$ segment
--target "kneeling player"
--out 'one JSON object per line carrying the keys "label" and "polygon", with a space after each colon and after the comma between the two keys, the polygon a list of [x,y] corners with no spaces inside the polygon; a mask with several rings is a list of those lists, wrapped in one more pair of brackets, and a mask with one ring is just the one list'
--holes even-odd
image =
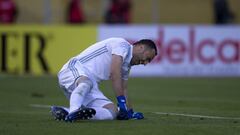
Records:
{"label": "kneeling player", "polygon": [[[134,43],[133,45],[128,42],[124,39],[120,38],[110,38],[94,44],[88,48],[78,55],[72,58],[63,66],[58,75],[59,83],[70,103],[70,107],[68,108],[58,106],[54,106],[50,109],[55,119],[59,120],[72,121],[88,119],[95,120],[112,120],[116,118],[120,120],[137,119],[143,119],[143,113],[134,112],[128,99],[127,92],[127,82],[131,66],[142,64],[147,65],[157,54],[157,50],[155,45],[153,41],[146,39],[144,39]],[[102,80],[111,80],[114,92],[116,96],[118,109],[116,107],[108,98],[104,96],[102,92],[99,90],[98,85]]]}

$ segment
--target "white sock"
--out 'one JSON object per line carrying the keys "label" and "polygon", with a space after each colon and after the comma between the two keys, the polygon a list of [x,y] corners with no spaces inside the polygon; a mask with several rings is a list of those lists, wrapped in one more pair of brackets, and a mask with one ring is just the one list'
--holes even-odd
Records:
{"label": "white sock", "polygon": [[89,91],[90,93],[91,87],[89,83],[81,82],[83,83],[79,83],[79,84],[73,91],[70,97],[70,108],[69,113],[70,113],[80,108],[84,99],[85,96]]}
{"label": "white sock", "polygon": [[111,120],[115,119],[116,115],[114,111],[113,113],[112,111],[105,108],[99,107],[90,107],[96,110],[96,115],[91,118],[91,120]]}
{"label": "white sock", "polygon": [[61,106],[63,109],[69,113],[69,108],[62,106]]}

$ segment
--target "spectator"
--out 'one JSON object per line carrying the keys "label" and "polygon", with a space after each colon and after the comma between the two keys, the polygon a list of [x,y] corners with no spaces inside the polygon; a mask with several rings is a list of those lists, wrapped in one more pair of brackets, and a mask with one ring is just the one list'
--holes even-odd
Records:
{"label": "spectator", "polygon": [[131,4],[130,0],[111,0],[110,6],[108,10],[106,11],[105,18],[105,23],[111,23],[109,24],[120,23],[129,23],[130,21],[130,12]]}
{"label": "spectator", "polygon": [[71,0],[71,1],[68,8],[68,12],[67,21],[70,23],[84,23],[85,21],[85,19],[84,14],[82,9],[81,0]]}
{"label": "spectator", "polygon": [[214,6],[215,22],[217,24],[225,24],[232,23],[234,19],[234,16],[232,12],[229,7],[228,2],[227,0],[214,0]]}
{"label": "spectator", "polygon": [[17,11],[15,3],[13,0],[0,0],[0,23],[7,24],[14,23],[16,21]]}

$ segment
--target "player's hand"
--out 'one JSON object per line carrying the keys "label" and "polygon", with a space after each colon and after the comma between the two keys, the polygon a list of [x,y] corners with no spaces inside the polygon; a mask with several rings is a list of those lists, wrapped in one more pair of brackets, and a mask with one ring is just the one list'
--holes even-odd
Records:
{"label": "player's hand", "polygon": [[139,112],[134,112],[133,109],[129,109],[128,112],[128,117],[131,119],[135,119],[139,120],[144,118],[143,113]]}
{"label": "player's hand", "polygon": [[119,111],[117,115],[117,119],[120,120],[128,120],[129,118],[127,109],[126,100],[125,96],[118,96],[117,99],[118,103]]}
{"label": "player's hand", "polygon": [[128,120],[129,118],[128,113],[124,111],[119,110],[118,114],[117,115],[117,119],[120,120]]}
{"label": "player's hand", "polygon": [[144,118],[143,113],[139,112],[134,112],[132,116],[132,119],[136,119],[139,120]]}
{"label": "player's hand", "polygon": [[123,112],[128,112],[127,105],[126,104],[126,100],[125,96],[118,96],[117,98],[119,110]]}

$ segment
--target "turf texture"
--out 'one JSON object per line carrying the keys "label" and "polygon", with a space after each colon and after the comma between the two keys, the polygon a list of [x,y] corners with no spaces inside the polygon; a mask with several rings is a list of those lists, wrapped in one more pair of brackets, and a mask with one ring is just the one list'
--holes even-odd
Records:
{"label": "turf texture", "polygon": [[[49,108],[36,107],[30,106],[35,104],[42,105],[59,105],[68,106],[67,100],[58,86],[57,78],[54,76],[44,76],[40,77],[26,76],[18,76],[0,75],[0,135],[49,135],[94,135],[98,134],[103,135],[240,135],[240,78],[133,78],[129,79],[129,95],[133,103],[134,110],[139,111],[144,113],[145,119],[141,120],[136,120],[120,121],[116,120],[110,121],[81,121],[74,123],[67,123],[53,120],[49,112]],[[100,87],[104,94],[114,102],[116,102],[111,86],[110,82],[103,82]],[[173,115],[163,114],[156,114],[156,112],[199,115],[204,116],[215,116],[227,118],[227,119],[193,117]],[[229,117],[234,119],[229,119]]]}

